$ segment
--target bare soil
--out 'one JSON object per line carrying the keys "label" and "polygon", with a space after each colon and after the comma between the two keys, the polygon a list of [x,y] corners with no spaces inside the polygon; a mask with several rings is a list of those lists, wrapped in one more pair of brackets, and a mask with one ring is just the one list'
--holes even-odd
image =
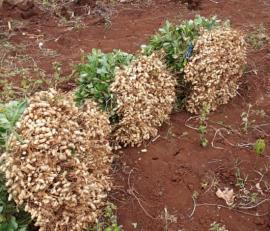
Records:
{"label": "bare soil", "polygon": [[[198,130],[198,120],[186,112],[174,112],[169,123],[161,127],[159,137],[139,148],[128,148],[118,152],[119,158],[115,161],[114,170],[115,188],[111,194],[111,198],[118,207],[119,224],[127,231],[139,230],[146,231],[209,230],[210,225],[215,222],[225,225],[229,231],[270,231],[270,225],[270,152],[270,45],[266,44],[261,49],[254,49],[250,47],[248,55],[248,66],[238,96],[209,116],[207,137],[209,141],[209,146],[203,149],[200,145]],[[129,52],[136,52],[166,20],[175,21],[192,18],[197,14],[205,16],[217,15],[220,19],[229,19],[232,25],[248,33],[257,28],[262,22],[268,33],[270,29],[270,2],[266,0],[214,0],[203,0],[198,11],[190,11],[179,1],[155,0],[142,4],[121,4],[114,6],[109,18],[102,16],[86,16],[81,21],[63,22],[57,17],[39,9],[27,19],[22,19],[20,14],[7,9],[0,11],[0,27],[7,41],[16,48],[4,55],[0,54],[0,61],[7,57],[16,57],[27,54],[32,60],[23,64],[29,68],[37,67],[44,72],[47,78],[52,78],[54,71],[53,62],[62,63],[61,75],[66,76],[71,74],[75,64],[79,62],[83,54],[90,52],[92,48],[99,48],[105,51],[120,49]],[[215,193],[218,188],[222,189],[226,187],[233,189],[236,196],[235,202],[237,206],[233,208],[227,206],[224,200],[217,198]],[[257,156],[251,145],[259,138],[264,138],[268,146],[263,155]],[[248,112],[249,104],[253,105],[249,111],[249,123],[247,133],[243,131],[241,113]],[[58,86],[65,90],[73,89],[76,80],[72,79]],[[14,75],[9,81],[20,82],[20,75]],[[28,78],[40,78],[33,69]],[[12,22],[12,29],[8,32],[8,21]],[[25,49],[18,49],[19,45]]]}

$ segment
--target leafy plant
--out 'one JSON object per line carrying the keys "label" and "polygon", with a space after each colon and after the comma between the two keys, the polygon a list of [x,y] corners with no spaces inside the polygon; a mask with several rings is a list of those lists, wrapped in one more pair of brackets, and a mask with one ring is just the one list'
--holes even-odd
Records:
{"label": "leafy plant", "polygon": [[235,186],[241,188],[239,189],[244,189],[246,184],[247,178],[248,177],[244,178],[242,177],[241,173],[240,168],[238,168],[237,166],[235,175],[236,181]]}
{"label": "leafy plant", "polygon": [[115,215],[117,207],[113,204],[112,203],[108,203],[104,210],[104,212],[100,219],[98,221],[96,225],[88,230],[89,231],[120,231],[122,230],[120,225],[117,224],[117,216]]}
{"label": "leafy plant", "polygon": [[91,54],[87,55],[87,63],[79,65],[77,69],[79,76],[79,86],[75,94],[75,100],[78,104],[82,104],[86,99],[92,99],[98,103],[102,109],[106,111],[111,112],[114,107],[114,100],[113,96],[110,92],[109,88],[114,79],[115,75],[115,69],[129,64],[133,58],[133,55],[117,50],[110,53],[103,53],[97,49],[93,49]]}
{"label": "leafy plant", "polygon": [[249,34],[246,38],[247,43],[248,43],[255,49],[260,49],[266,45],[268,42],[270,45],[270,37],[267,35],[266,30],[263,24],[260,24],[257,30]]}
{"label": "leafy plant", "polygon": [[243,112],[241,115],[242,123],[242,127],[243,131],[247,134],[250,127],[255,121],[256,120],[251,120],[250,117],[250,111],[252,107],[252,106],[250,103],[248,106],[248,110],[247,112]]}
{"label": "leafy plant", "polygon": [[257,139],[253,147],[254,147],[254,149],[257,155],[261,155],[264,151],[266,147],[266,144],[264,139]]}
{"label": "leafy plant", "polygon": [[219,224],[221,223],[214,222],[210,225],[210,229],[208,230],[213,231],[228,231],[225,226],[226,225]]}
{"label": "leafy plant", "polygon": [[204,106],[199,117],[200,122],[199,124],[198,131],[200,135],[200,143],[202,147],[207,147],[208,143],[208,141],[206,137],[207,129],[207,117],[209,113],[209,107],[205,106]]}
{"label": "leafy plant", "polygon": [[193,191],[192,196],[193,199],[196,200],[197,200],[199,196],[199,192],[197,191]]}

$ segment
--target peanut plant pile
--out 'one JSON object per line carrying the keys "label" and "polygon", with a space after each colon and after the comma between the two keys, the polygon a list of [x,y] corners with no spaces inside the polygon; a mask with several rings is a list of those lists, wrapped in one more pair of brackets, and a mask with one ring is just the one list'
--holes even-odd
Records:
{"label": "peanut plant pile", "polygon": [[6,174],[8,191],[17,204],[25,206],[25,211],[29,212],[41,230],[83,230],[96,220],[100,213],[99,208],[104,205],[104,201],[110,188],[110,181],[107,175],[110,167],[110,149],[107,139],[110,129],[106,115],[98,110],[94,102],[89,101],[81,108],[76,107],[72,98],[60,94],[53,90],[47,92],[39,92],[30,98],[29,105],[22,117],[21,121],[17,123],[17,131],[20,136],[20,140],[16,140],[16,136],[12,135],[8,144],[9,148],[4,155],[4,163],[1,170]]}
{"label": "peanut plant pile", "polygon": [[160,28],[158,33],[153,36],[152,37],[147,45],[142,45],[143,51],[146,55],[149,55],[156,51],[164,49],[166,56],[165,58],[168,69],[177,74],[177,79],[178,83],[177,90],[177,107],[183,107],[184,105],[188,87],[184,81],[183,76],[184,68],[193,53],[193,48],[200,34],[201,30],[210,30],[221,25],[221,21],[217,20],[215,16],[209,19],[202,17],[198,16],[193,20],[185,21],[179,25],[175,25],[167,21],[164,27]]}
{"label": "peanut plant pile", "polygon": [[188,96],[186,108],[189,112],[198,114],[204,106],[207,106],[209,110],[213,111],[220,105],[228,103],[229,99],[235,96],[237,93],[240,78],[243,74],[243,67],[246,61],[246,50],[244,38],[238,31],[223,27],[209,31],[205,31],[199,38],[194,48],[194,54],[191,59],[187,64],[184,71],[185,72],[184,79],[190,86],[190,93]]}
{"label": "peanut plant pile", "polygon": [[[110,144],[114,148],[125,146],[140,146],[145,141],[157,135],[158,129],[168,118],[173,109],[185,108],[192,113],[199,113],[207,107],[210,111],[216,109],[219,105],[227,103],[229,99],[236,95],[246,58],[246,50],[242,35],[229,27],[228,23],[223,23],[214,18],[208,19],[198,16],[194,20],[186,21],[179,25],[166,24],[136,56],[120,51],[115,51],[105,54],[95,48],[87,58],[87,62],[80,64],[77,68],[79,79],[75,93],[63,94],[53,90],[37,93],[29,99],[28,103],[13,102],[0,111],[0,146],[3,153],[1,157],[1,169],[6,178],[1,180],[6,182],[3,188],[3,201],[8,205],[7,198],[8,194],[12,204],[21,207],[28,212],[36,226],[41,230],[70,230],[79,231],[87,229],[96,223],[106,205],[107,195],[111,188],[109,175],[112,158]],[[12,231],[29,229],[30,219],[26,219],[22,226],[17,219],[19,213],[14,209],[11,214],[4,209],[0,212],[3,217],[0,227],[8,227]]]}
{"label": "peanut plant pile", "polygon": [[115,80],[111,87],[111,92],[116,96],[117,102],[116,112],[121,119],[116,125],[112,137],[116,142],[125,146],[132,145],[130,146],[140,145],[145,140],[147,140],[157,135],[157,127],[161,126],[164,121],[167,120],[173,108],[173,104],[175,101],[175,95],[176,79],[166,68],[160,56],[163,54],[154,53],[149,56],[140,55],[127,69],[118,71],[116,74]]}

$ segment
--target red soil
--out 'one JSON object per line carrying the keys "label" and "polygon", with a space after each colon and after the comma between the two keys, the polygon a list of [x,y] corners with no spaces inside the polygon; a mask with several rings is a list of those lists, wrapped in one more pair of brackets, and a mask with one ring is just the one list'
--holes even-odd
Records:
{"label": "red soil", "polygon": [[[217,198],[215,194],[217,188],[232,187],[237,195],[240,191],[235,174],[239,168],[242,178],[247,177],[245,188],[251,192],[256,193],[259,201],[269,198],[270,173],[269,150],[268,146],[263,156],[257,156],[252,148],[232,146],[235,144],[254,143],[258,137],[264,137],[269,147],[270,124],[270,96],[270,48],[268,44],[259,50],[250,50],[248,56],[249,68],[243,79],[239,96],[231,100],[229,104],[221,107],[215,112],[210,115],[207,137],[209,141],[209,146],[203,149],[199,144],[199,134],[188,126],[198,127],[198,121],[194,120],[186,121],[191,115],[185,112],[174,113],[169,124],[162,127],[160,133],[160,137],[141,148],[128,148],[119,152],[120,157],[116,164],[115,182],[116,186],[111,196],[118,207],[119,224],[122,224],[125,231],[140,230],[146,231],[179,230],[193,231],[198,230],[209,230],[210,224],[215,221],[224,224],[228,230],[241,231],[270,230],[270,206],[268,200],[252,209],[231,209],[217,206],[214,204],[226,206],[225,201]],[[197,14],[208,16],[216,15],[223,19],[230,19],[233,26],[247,32],[253,27],[263,23],[266,29],[270,29],[270,4],[268,0],[229,0],[217,0],[218,4],[211,0],[203,0],[200,11],[189,11],[178,1],[152,1],[151,6],[136,6],[128,4],[117,6],[109,29],[105,29],[101,19],[94,17],[84,19],[86,27],[76,30],[66,26],[58,26],[55,17],[41,12],[25,21],[18,31],[12,32],[9,40],[15,44],[27,44],[27,54],[33,57],[38,66],[46,71],[48,75],[53,73],[52,62],[57,61],[63,64],[63,74],[70,73],[74,64],[80,60],[82,50],[89,53],[92,48],[99,48],[106,52],[118,48],[130,52],[134,52],[167,20],[176,21],[180,19],[192,18]],[[252,104],[251,119],[255,119],[254,126],[250,128],[247,135],[241,131],[241,113],[248,110],[248,104]],[[38,46],[41,41],[45,48],[57,51],[58,55],[54,57],[43,55]],[[4,27],[11,16],[9,11],[0,11],[1,23]],[[223,138],[217,134],[213,148],[211,142],[218,128],[227,128],[231,133],[222,132]],[[255,185],[260,182],[263,194],[259,192]],[[264,110],[265,116],[255,115],[259,110]],[[165,208],[175,219],[170,216],[164,217]],[[194,203],[192,196],[196,190],[198,194]],[[221,120],[224,125],[217,125]],[[241,202],[238,197],[235,202]],[[147,152],[140,151],[147,148]],[[69,85],[62,88],[68,89]]]}

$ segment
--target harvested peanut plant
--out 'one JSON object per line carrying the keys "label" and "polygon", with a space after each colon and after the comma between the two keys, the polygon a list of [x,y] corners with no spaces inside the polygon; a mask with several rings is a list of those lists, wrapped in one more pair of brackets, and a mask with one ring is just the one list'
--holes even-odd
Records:
{"label": "harvested peanut plant", "polygon": [[15,135],[12,135],[8,142],[9,149],[3,154],[4,162],[1,168],[7,179],[6,186],[10,195],[18,206],[23,206],[25,210],[30,213],[40,231],[45,230],[69,230],[80,231],[87,228],[96,221],[107,198],[107,193],[112,187],[108,176],[111,160],[110,149],[107,137],[110,132],[109,122],[107,116],[98,110],[96,103],[87,100],[81,108],[76,107],[71,96],[59,93],[54,90],[36,93],[29,101],[29,105],[25,110],[21,120],[16,126],[16,131],[22,140],[20,142]]}

